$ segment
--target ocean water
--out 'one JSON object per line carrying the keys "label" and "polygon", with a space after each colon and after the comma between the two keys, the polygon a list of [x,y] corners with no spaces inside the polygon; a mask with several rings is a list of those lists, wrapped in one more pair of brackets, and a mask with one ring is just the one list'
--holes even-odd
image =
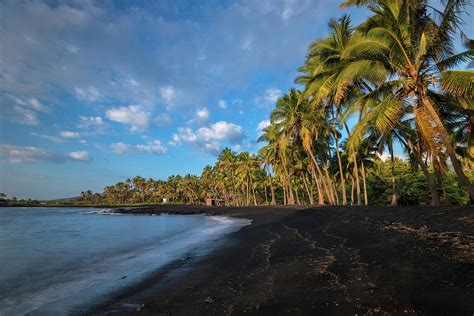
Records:
{"label": "ocean water", "polygon": [[98,214],[96,209],[60,208],[0,208],[0,315],[47,314],[68,314],[76,308],[141,280],[151,273],[174,260],[211,250],[216,241],[248,224],[248,220],[214,216],[190,215],[182,216],[162,215],[158,216],[138,215],[110,215]]}

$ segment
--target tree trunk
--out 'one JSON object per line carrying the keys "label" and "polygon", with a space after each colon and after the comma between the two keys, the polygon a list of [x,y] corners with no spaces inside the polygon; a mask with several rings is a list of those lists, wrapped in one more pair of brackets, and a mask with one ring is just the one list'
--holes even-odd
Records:
{"label": "tree trunk", "polygon": [[414,154],[417,161],[420,166],[425,177],[431,194],[431,205],[434,206],[438,206],[441,204],[440,203],[436,187],[436,185],[433,180],[429,171],[427,164],[424,162],[419,150],[415,147],[411,139],[404,135],[408,143],[403,145],[408,146],[408,147],[413,154]]}
{"label": "tree trunk", "polygon": [[[354,185],[355,179],[353,175],[351,178],[352,183],[351,184],[351,205],[354,205],[354,191],[355,187]],[[353,172],[354,174],[354,169]]]}
{"label": "tree trunk", "polygon": [[265,201],[265,205],[268,205],[268,197],[267,186],[265,183],[264,187]]}
{"label": "tree trunk", "polygon": [[340,205],[340,202],[337,190],[336,183],[336,182],[334,178],[331,178],[332,186],[335,193],[336,203],[338,205]]}
{"label": "tree trunk", "polygon": [[303,176],[303,180],[306,191],[307,192],[310,204],[311,205],[313,205],[314,204],[313,197],[311,190],[308,188],[308,184],[307,181],[308,181],[304,175]]}
{"label": "tree trunk", "polygon": [[332,110],[333,122],[333,126],[334,130],[333,132],[335,139],[335,145],[338,162],[340,176],[341,186],[342,193],[343,205],[347,205],[347,200],[345,186],[345,181],[340,154],[339,151],[338,139],[336,131],[335,132],[336,127],[334,113]]}
{"label": "tree trunk", "polygon": [[271,205],[276,205],[276,203],[274,191],[272,180],[270,177],[270,181],[271,197],[272,195],[271,201]]}
{"label": "tree trunk", "polygon": [[[356,186],[357,198],[357,205],[361,205],[361,204],[360,183],[358,169],[357,157],[356,153],[353,153],[354,167],[355,173],[354,171],[355,177]],[[344,122],[344,126],[348,135],[348,139],[349,138],[351,137],[351,133],[346,123],[347,122]],[[340,114],[340,112],[338,109],[338,113]]]}
{"label": "tree trunk", "polygon": [[297,185],[295,185],[295,192],[297,205],[301,205],[300,198],[299,200],[299,195]]}
{"label": "tree trunk", "polygon": [[257,206],[257,202],[256,197],[255,190],[253,186],[253,181],[251,175],[249,176],[250,180],[250,184],[252,191],[254,203],[255,206]]}
{"label": "tree trunk", "polygon": [[251,180],[247,179],[246,186],[246,206],[249,206],[250,204],[250,181]]}
{"label": "tree trunk", "polygon": [[283,168],[285,172],[287,184],[288,186],[288,200],[287,198],[288,205],[293,205],[294,203],[294,197],[291,182],[291,178],[289,174],[289,172],[287,168],[286,159],[284,159],[284,157],[280,152],[280,159],[282,162]]}
{"label": "tree trunk", "polygon": [[418,159],[418,162],[427,181],[430,190],[431,196],[431,205],[434,206],[439,206],[440,204],[439,197],[437,191],[436,186],[433,180],[429,171],[428,167],[422,159]]}
{"label": "tree trunk", "polygon": [[437,127],[437,131],[439,132],[451,161],[453,167],[457,175],[458,180],[460,184],[464,187],[469,194],[471,198],[474,198],[474,186],[466,176],[463,171],[461,165],[456,156],[455,150],[451,143],[449,136],[436,110],[426,94],[422,95],[422,101],[428,110],[434,120]]}
{"label": "tree trunk", "polygon": [[326,165],[324,163],[323,168],[324,170],[327,183],[327,185],[329,188],[329,196],[330,202],[332,205],[336,205],[336,201],[334,195],[333,187],[332,182],[329,175],[328,170]]}
{"label": "tree trunk", "polygon": [[322,188],[315,169],[314,164],[311,159],[310,161],[313,178],[315,179],[317,189],[318,199],[318,205],[323,205],[325,204],[324,199]]}
{"label": "tree trunk", "polygon": [[392,187],[392,195],[391,204],[392,206],[396,206],[397,204],[397,194],[396,181],[395,170],[394,159],[393,150],[392,148],[390,155],[391,153],[391,169]]}
{"label": "tree trunk", "polygon": [[319,176],[319,178],[321,181],[322,187],[323,187],[330,204],[334,204],[331,201],[331,199],[327,185],[325,179],[324,181],[324,176],[311,150],[310,149],[309,154],[312,161],[313,161],[313,165],[315,166]]}
{"label": "tree trunk", "polygon": [[361,170],[363,182],[364,195],[364,199],[365,205],[366,207],[368,204],[368,198],[367,191],[366,180],[365,167],[363,161],[361,161]]}

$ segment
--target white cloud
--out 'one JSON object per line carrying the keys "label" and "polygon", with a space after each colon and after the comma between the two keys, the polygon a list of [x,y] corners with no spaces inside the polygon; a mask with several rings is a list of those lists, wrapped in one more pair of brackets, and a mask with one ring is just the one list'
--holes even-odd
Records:
{"label": "white cloud", "polygon": [[77,124],[77,127],[82,128],[98,128],[103,126],[104,124],[104,122],[100,116],[81,116],[83,115],[79,116],[79,124]]}
{"label": "white cloud", "polygon": [[89,161],[90,159],[89,155],[87,151],[73,151],[75,152],[70,152],[68,156],[74,160],[83,161]]}
{"label": "white cloud", "polygon": [[270,88],[265,91],[264,99],[269,102],[271,103],[275,103],[282,94],[281,90],[273,88]]}
{"label": "white cloud", "polygon": [[29,109],[16,105],[13,108],[14,114],[13,112],[10,116],[9,114],[10,121],[11,120],[18,123],[26,125],[35,125],[39,123],[38,118],[36,112],[33,111]]}
{"label": "white cloud", "polygon": [[263,130],[270,125],[270,120],[268,119],[266,120],[260,121],[257,126],[256,131],[259,131],[257,132],[262,133]]}
{"label": "white cloud", "polygon": [[43,105],[37,98],[21,98],[13,96],[11,96],[14,101],[18,104],[24,107],[27,107],[33,110],[40,112],[47,113],[51,112],[51,109],[47,106]]}
{"label": "white cloud", "polygon": [[168,114],[164,113],[158,115],[154,118],[153,122],[159,125],[170,125],[172,124],[172,120],[170,116]]}
{"label": "white cloud", "polygon": [[50,110],[50,108],[42,104],[38,99],[34,98],[29,98],[31,99],[28,99],[29,104],[31,105],[32,109],[42,112],[49,112]]}
{"label": "white cloud", "polygon": [[199,137],[207,141],[212,140],[227,140],[231,142],[236,142],[240,141],[244,137],[244,133],[241,126],[231,123],[223,121],[219,121],[219,122],[212,124],[208,127],[202,127],[198,129],[197,134]]}
{"label": "white cloud", "polygon": [[170,145],[176,146],[185,143],[193,144],[204,150],[204,151],[216,154],[221,150],[222,146],[221,142],[227,142],[233,144],[239,144],[246,136],[241,126],[231,123],[223,121],[219,121],[206,127],[202,127],[194,131],[190,128],[178,128],[178,132],[173,134],[170,142]]}
{"label": "white cloud", "polygon": [[195,114],[197,119],[200,120],[207,120],[209,117],[209,112],[207,108],[205,107],[204,107],[200,109],[197,109]]}
{"label": "white cloud", "polygon": [[64,162],[68,160],[86,161],[90,160],[89,154],[85,151],[79,151],[71,152],[67,155],[58,154],[50,151],[44,148],[31,146],[20,146],[4,144],[0,144],[0,156],[6,158],[8,162],[15,164],[21,163],[34,162]]}
{"label": "white cloud", "polygon": [[81,100],[84,100],[90,102],[95,102],[101,100],[102,97],[97,89],[93,87],[84,88],[80,88],[76,87],[74,91],[75,91],[76,97]]}
{"label": "white cloud", "polygon": [[76,54],[79,50],[79,48],[71,44],[66,44],[64,48],[69,52],[73,54]]}
{"label": "white cloud", "polygon": [[[383,161],[390,160],[391,158],[391,156],[389,152],[384,152],[381,154],[377,153],[377,156]],[[404,160],[407,158],[402,155],[395,155],[393,156],[402,160]]]}
{"label": "white cloud", "polygon": [[223,109],[227,108],[227,104],[225,100],[219,100],[218,105],[219,107]]}
{"label": "white cloud", "polygon": [[35,132],[31,132],[30,135],[42,138],[53,142],[58,144],[66,142],[65,141],[65,140],[59,137],[49,135],[41,134]]}
{"label": "white cloud", "polygon": [[137,149],[142,152],[151,153],[166,153],[167,149],[166,146],[162,145],[160,141],[159,140],[155,140],[151,142],[149,142],[146,144],[140,144],[136,146]]}
{"label": "white cloud", "polygon": [[70,139],[75,138],[79,138],[81,136],[80,133],[76,132],[68,131],[62,131],[59,133],[62,138],[66,138]]}
{"label": "white cloud", "polygon": [[169,103],[170,102],[175,98],[175,89],[171,86],[164,86],[159,89],[159,91],[161,96],[165,101]]}
{"label": "white cloud", "polygon": [[167,147],[158,140],[154,140],[144,144],[132,145],[121,142],[114,143],[110,146],[113,152],[119,154],[129,153],[134,151],[147,153],[152,154],[163,154],[167,152]]}
{"label": "white cloud", "polygon": [[137,87],[141,85],[134,79],[129,79],[128,81],[127,79],[127,84],[133,87]]}
{"label": "white cloud", "polygon": [[150,113],[143,111],[140,106],[136,105],[131,105],[127,106],[119,107],[108,109],[106,113],[107,118],[112,121],[121,123],[132,126],[131,127],[130,131],[135,132],[145,131],[148,127],[150,122]]}
{"label": "white cloud", "polygon": [[63,160],[60,156],[53,153],[43,148],[36,147],[30,146],[25,147],[12,145],[0,144],[0,156],[4,157],[11,163],[22,163],[26,162],[47,161],[59,161]]}
{"label": "white cloud", "polygon": [[122,142],[119,142],[111,144],[111,148],[114,153],[120,154],[125,153],[131,151],[132,147],[132,146],[129,145]]}
{"label": "white cloud", "polygon": [[274,88],[268,88],[263,94],[263,95],[255,97],[253,101],[254,101],[254,104],[260,107],[267,107],[275,104],[277,100],[281,97],[282,93],[280,89]]}

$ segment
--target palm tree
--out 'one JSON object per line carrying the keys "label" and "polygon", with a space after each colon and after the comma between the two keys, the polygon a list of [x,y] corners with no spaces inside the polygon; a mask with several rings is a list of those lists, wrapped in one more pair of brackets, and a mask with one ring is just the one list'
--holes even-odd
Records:
{"label": "palm tree", "polygon": [[272,205],[276,205],[275,192],[274,193],[273,179],[272,175],[270,171],[270,166],[274,167],[277,162],[278,158],[278,156],[274,150],[273,151],[274,147],[270,146],[270,144],[267,145],[262,147],[261,147],[259,151],[258,156],[260,157],[261,163],[264,167],[264,170],[266,170],[266,174],[270,188],[271,192],[271,200],[270,204]]}
{"label": "palm tree", "polygon": [[[230,177],[230,190],[234,200],[236,197],[236,183],[235,174],[237,166],[237,158],[234,152],[228,148],[225,148],[221,153],[218,159],[218,166],[224,173]],[[233,202],[234,204],[237,202]]]}
{"label": "palm tree", "polygon": [[[411,0],[399,1],[382,0],[378,1],[361,1],[347,0],[342,5],[366,5],[374,14],[358,27],[357,34],[341,55],[346,62],[344,69],[345,76],[339,76],[334,82],[340,86],[350,86],[361,77],[373,78],[373,68],[384,68],[386,75],[373,94],[391,92],[380,104],[382,105],[391,104],[392,120],[396,120],[397,114],[401,112],[403,107],[410,107],[421,135],[420,140],[435,153],[447,152],[461,185],[474,197],[474,186],[465,175],[456,153],[446,121],[440,114],[442,105],[436,101],[441,92],[456,97],[460,105],[473,99],[474,72],[466,70],[449,70],[462,62],[471,60],[474,54],[472,48],[455,55],[452,42],[452,35],[459,27],[460,13],[466,5],[466,1],[456,0],[445,1],[443,10],[433,9],[425,2]],[[462,106],[458,106],[455,110],[462,110]],[[440,20],[436,21],[435,16]]]}
{"label": "palm tree", "polygon": [[[330,19],[329,26],[330,33],[328,37],[316,41],[311,45],[307,61],[300,69],[302,75],[295,80],[305,85],[305,94],[311,98],[311,102],[313,109],[320,109],[331,108],[333,103],[337,114],[336,117],[331,109],[329,112],[334,123],[338,118],[344,126],[349,136],[350,132],[342,112],[343,112],[342,106],[350,103],[346,101],[360,94],[360,90],[367,86],[367,83],[361,80],[351,85],[339,85],[335,84],[335,80],[340,76],[344,77],[344,66],[348,63],[341,58],[343,52],[352,39],[353,34],[353,30],[350,24],[350,19],[348,15],[344,15],[340,20]],[[357,204],[361,204],[359,173],[357,161],[357,157],[353,156],[354,175],[357,188]],[[343,194],[343,203],[345,192],[345,180],[341,178],[341,183]],[[339,172],[341,176],[343,175],[341,163],[339,167]],[[339,151],[336,147],[336,152],[339,162],[340,160]],[[336,145],[338,145],[338,139],[336,135]],[[377,73],[376,68],[373,72]],[[356,155],[355,151],[352,155]]]}
{"label": "palm tree", "polygon": [[282,181],[282,186],[284,193],[285,204],[294,204],[294,197],[293,190],[291,182],[291,177],[289,169],[288,157],[288,152],[291,141],[289,140],[288,136],[281,132],[280,126],[272,124],[263,130],[263,134],[259,137],[259,141],[266,141],[272,152],[277,156],[277,160],[274,166],[275,171],[281,170],[280,177]]}

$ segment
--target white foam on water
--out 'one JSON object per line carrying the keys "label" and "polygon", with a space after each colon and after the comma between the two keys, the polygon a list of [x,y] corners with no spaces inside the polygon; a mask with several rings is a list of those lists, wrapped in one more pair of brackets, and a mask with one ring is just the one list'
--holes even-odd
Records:
{"label": "white foam on water", "polygon": [[[214,241],[251,223],[248,219],[237,219],[223,216],[171,215],[180,218],[185,217],[189,220],[193,216],[201,220],[196,222],[196,226],[160,239],[136,248],[101,257],[94,258],[85,264],[66,265],[57,271],[47,271],[39,275],[35,275],[29,280],[25,278],[26,283],[14,289],[9,293],[0,294],[0,315],[49,314],[61,315],[66,314],[75,306],[85,304],[90,301],[105,296],[111,292],[135,283],[141,280],[151,273],[170,262],[200,249],[210,251]],[[158,221],[169,216],[163,216],[153,217],[153,221]],[[97,244],[102,242],[98,239]]]}

